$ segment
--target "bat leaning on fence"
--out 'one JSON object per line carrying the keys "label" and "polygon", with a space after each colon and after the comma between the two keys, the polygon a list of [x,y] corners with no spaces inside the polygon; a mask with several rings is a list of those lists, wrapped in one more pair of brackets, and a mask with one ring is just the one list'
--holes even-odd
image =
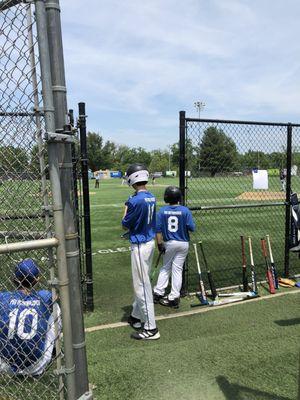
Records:
{"label": "bat leaning on fence", "polygon": [[267,251],[265,238],[264,240],[262,237],[261,242],[262,253],[265,260],[266,268],[266,275],[270,293],[273,294],[275,293],[275,290],[273,278],[270,265],[269,264],[267,257]]}
{"label": "bat leaning on fence", "polygon": [[247,269],[246,264],[245,245],[245,239],[243,235],[240,236],[241,240],[241,244],[242,260],[242,276],[243,292],[247,292],[248,290],[248,286]]}
{"label": "bat leaning on fence", "polygon": [[249,252],[250,258],[250,263],[251,277],[252,291],[257,294],[258,292],[257,282],[255,269],[253,256],[252,241],[251,237],[248,237]]}
{"label": "bat leaning on fence", "polygon": [[197,248],[197,244],[194,243],[193,245],[194,249],[197,267],[198,273],[199,283],[199,287],[200,291],[199,296],[200,303],[204,305],[207,304],[208,304],[207,296],[205,290],[204,283],[202,278],[202,274],[200,266],[199,258]]}
{"label": "bat leaning on fence", "polygon": [[205,268],[206,268],[209,284],[210,286],[212,299],[215,300],[218,296],[217,292],[213,279],[211,271],[208,268],[208,266],[203,246],[202,241],[199,241],[200,248],[204,263]]}
{"label": "bat leaning on fence", "polygon": [[278,278],[277,270],[274,262],[272,250],[271,244],[270,237],[269,235],[266,235],[266,237],[268,245],[270,260],[271,264],[271,268],[272,276],[274,281],[274,285],[275,289],[279,289],[279,285]]}

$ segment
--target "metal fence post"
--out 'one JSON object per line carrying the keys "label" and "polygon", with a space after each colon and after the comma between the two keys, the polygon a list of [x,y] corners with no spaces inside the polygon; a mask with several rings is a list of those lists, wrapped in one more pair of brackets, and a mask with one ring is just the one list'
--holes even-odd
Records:
{"label": "metal fence post", "polygon": [[86,307],[87,311],[94,311],[93,292],[93,280],[92,259],[91,236],[90,213],[89,185],[88,168],[87,140],[86,137],[86,126],[85,103],[79,103],[79,122],[80,138],[81,160],[82,181],[83,197],[84,219],[85,256],[86,266]]}
{"label": "metal fence post", "polygon": [[180,154],[179,163],[179,183],[182,194],[182,204],[185,205],[186,189],[185,180],[186,158],[185,152],[186,140],[186,134],[185,115],[185,111],[180,111],[179,116],[179,150]]}
{"label": "metal fence post", "polygon": [[[78,242],[78,233],[76,227],[74,204],[72,194],[74,189],[72,185],[72,157],[71,144],[63,144],[60,149],[60,175],[62,191],[62,200],[63,208],[68,270],[70,282],[70,294],[72,298],[71,309],[71,315],[75,369],[76,396],[79,397],[88,391],[88,378],[85,337],[83,318],[83,308],[81,292],[80,265]],[[55,127],[56,131],[64,131],[67,121],[67,106],[63,51],[61,30],[60,9],[59,0],[46,0],[45,5],[47,13],[47,24],[49,43],[51,67],[53,96],[55,112]]]}
{"label": "metal fence post", "polygon": [[285,216],[285,249],[284,270],[284,274],[287,278],[289,275],[289,244],[290,222],[290,197],[292,188],[291,187],[291,169],[292,159],[291,161],[292,155],[292,125],[289,123],[287,127],[287,142],[286,165],[287,172],[286,181],[286,196],[285,203],[286,201]]}
{"label": "metal fence post", "polygon": [[[59,166],[57,151],[57,144],[53,142],[48,142],[49,171],[52,191],[53,213],[56,238],[60,241],[57,250],[57,258],[60,293],[63,325],[65,356],[64,355],[67,390],[67,398],[70,400],[75,400],[75,374],[72,337],[72,329],[70,311],[70,304],[69,283],[67,265],[65,236],[60,179]],[[46,131],[51,133],[55,131],[54,107],[53,103],[51,73],[50,60],[48,44],[47,25],[45,8],[45,4],[43,0],[35,0],[36,11],[38,39],[41,68],[42,86]]]}
{"label": "metal fence post", "polygon": [[[185,111],[180,111],[179,114],[179,172],[179,185],[181,190],[182,196],[181,204],[185,206],[186,192],[185,178],[186,162],[186,154],[185,150],[186,146],[186,132],[185,115]],[[182,287],[180,293],[182,297],[187,295],[188,291],[188,259],[184,264],[182,275]]]}

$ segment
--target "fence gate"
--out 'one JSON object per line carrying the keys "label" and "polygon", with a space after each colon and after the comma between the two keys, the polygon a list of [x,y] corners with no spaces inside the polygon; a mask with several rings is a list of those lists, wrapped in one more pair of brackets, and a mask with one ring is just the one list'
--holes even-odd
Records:
{"label": "fence gate", "polygon": [[[299,273],[299,265],[298,254],[292,254],[289,250],[290,209],[289,204],[290,192],[300,192],[300,125],[295,124],[216,120],[186,118],[184,110],[180,114],[180,186],[184,194],[184,202],[192,211],[198,228],[190,240],[197,242],[202,241],[209,268],[214,274],[217,287],[226,287],[242,284],[241,234],[246,238],[246,252],[249,256],[247,238],[251,236],[258,279],[265,280],[265,271],[260,242],[260,238],[270,235],[274,256],[280,276]],[[185,273],[186,290],[191,291],[197,289],[197,279],[194,255],[190,252]],[[253,189],[253,174],[262,184],[264,179],[261,170],[268,171],[267,189]],[[286,180],[281,182],[279,175],[280,169],[286,172]]]}
{"label": "fence gate", "polygon": [[[25,306],[24,312],[17,308],[15,313],[9,315],[9,322],[5,318],[4,302],[0,303],[0,374],[1,398],[21,400],[30,399],[91,399],[93,395],[89,391],[84,336],[78,262],[79,258],[78,239],[73,212],[72,166],[71,147],[74,139],[68,125],[66,106],[66,91],[65,87],[58,0],[35,1],[1,0],[0,5],[0,154],[0,220],[1,294],[16,291],[13,279],[15,265],[24,258],[33,258],[40,268],[41,276],[37,290],[43,289],[52,299],[52,310],[55,322],[54,326],[56,341],[51,361],[42,375],[22,374],[16,367],[16,360],[8,350],[6,330],[9,338],[26,340],[34,334],[38,318],[34,310]],[[21,356],[23,366],[28,366],[32,360],[32,352],[25,342],[26,351]],[[63,335],[63,342],[59,334],[59,321],[56,302],[60,303]]]}

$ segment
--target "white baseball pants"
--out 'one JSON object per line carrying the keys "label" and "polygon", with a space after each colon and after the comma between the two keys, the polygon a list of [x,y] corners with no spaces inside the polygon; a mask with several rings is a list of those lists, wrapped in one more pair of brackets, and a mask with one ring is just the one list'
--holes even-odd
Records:
{"label": "white baseball pants", "polygon": [[151,282],[149,276],[151,269],[155,246],[154,239],[148,242],[139,244],[131,244],[131,262],[132,270],[133,286],[135,297],[133,304],[132,316],[141,320],[144,324],[144,328],[148,330],[156,328],[153,299]]}
{"label": "white baseball pants", "polygon": [[188,253],[189,243],[185,242],[172,240],[165,242],[165,246],[166,250],[163,259],[163,265],[160,270],[156,286],[154,288],[154,292],[164,297],[166,287],[168,286],[169,279],[171,275],[171,291],[168,297],[169,300],[173,300],[180,297],[180,292],[182,284],[182,274],[184,262]]}

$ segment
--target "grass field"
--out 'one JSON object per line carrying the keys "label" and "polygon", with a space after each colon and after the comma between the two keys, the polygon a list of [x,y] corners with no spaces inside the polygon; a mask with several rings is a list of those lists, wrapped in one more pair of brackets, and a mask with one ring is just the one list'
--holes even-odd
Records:
{"label": "grass field", "polygon": [[[211,309],[207,312],[170,319],[160,320],[158,324],[161,334],[161,340],[151,343],[137,343],[130,338],[131,327],[103,329],[87,334],[89,371],[91,383],[96,386],[94,391],[97,399],[159,399],[250,400],[254,399],[269,400],[297,399],[298,362],[299,358],[299,295],[288,290],[279,289],[283,296],[247,302],[221,309]],[[86,327],[91,327],[125,321],[131,309],[132,291],[129,244],[119,237],[122,232],[120,223],[124,202],[132,190],[117,180],[100,181],[100,189],[94,189],[92,181],[90,187],[94,278],[95,312],[85,314]],[[248,214],[247,231],[243,234],[258,232],[258,236],[266,233],[260,222],[269,216],[252,212]],[[180,310],[170,310],[156,305],[156,316],[175,316],[180,312],[191,312],[190,304],[196,302],[194,297],[182,298]],[[198,240],[198,233],[204,240],[208,236],[214,220],[221,217],[217,214],[204,218],[196,234],[192,236],[191,241]],[[149,188],[156,196],[161,207],[165,186],[178,183],[173,180],[162,179]],[[210,263],[221,251],[224,241],[217,240],[217,250],[212,251],[207,242],[207,257]],[[237,247],[235,264],[228,276],[234,276],[235,265],[239,265],[239,235],[228,253],[232,257],[233,248]],[[235,226],[224,223],[218,237],[227,237]],[[234,219],[236,225],[245,228],[245,211]],[[205,191],[208,205],[208,189],[213,195],[212,182],[207,181]],[[189,265],[192,273],[195,269],[191,252]],[[283,241],[279,239],[275,245],[282,252]],[[256,245],[257,263],[263,265],[262,260],[258,261],[260,247]],[[260,286],[260,293],[263,297],[268,292]],[[281,224],[275,221],[274,230],[279,229]],[[293,267],[298,268],[299,261],[295,258]],[[232,201],[237,196],[233,192]],[[236,280],[240,277],[237,271]]]}
{"label": "grass field", "polygon": [[[297,390],[300,332],[299,299],[300,291],[281,288],[278,295],[269,298],[267,290],[259,285],[260,299],[219,308],[202,309],[189,307],[197,301],[193,295],[182,297],[179,310],[171,310],[156,304],[155,310],[161,335],[160,341],[141,343],[130,339],[131,328],[124,323],[130,313],[133,296],[130,261],[129,243],[119,237],[122,233],[121,222],[125,201],[133,191],[126,185],[121,186],[121,180],[100,181],[100,189],[94,189],[94,181],[90,181],[90,191],[95,312],[85,314],[86,336],[90,382],[94,385],[95,399],[162,400],[176,399],[191,400],[292,400],[298,398]],[[261,256],[259,239],[267,233],[271,235],[275,256],[279,269],[283,267],[284,227],[284,206],[266,208],[194,211],[197,229],[191,236],[191,242],[203,241],[209,266],[213,272],[217,286],[231,285],[241,283],[240,235],[252,235],[255,260],[259,277],[264,278],[264,261]],[[247,177],[232,178],[208,178],[194,179],[189,183],[188,204],[194,206],[232,204],[248,204],[254,201],[237,198],[242,194],[252,191],[252,181]],[[32,212],[38,212],[41,200],[34,195],[29,203],[24,196],[14,197],[13,183],[6,182],[10,188],[2,204],[3,210],[15,202],[28,213],[28,203]],[[12,225],[26,231],[43,229],[43,220],[30,219],[21,221],[5,220],[3,229],[9,230]],[[177,179],[157,179],[157,184],[148,186],[157,198],[159,207],[163,205],[163,194],[166,186],[178,184]],[[191,246],[188,262],[189,289],[198,289],[194,254]],[[36,384],[36,393],[42,400],[47,398],[47,386],[52,375],[47,375],[42,379],[45,386]],[[297,256],[291,255],[291,267],[294,272],[299,272],[299,260]],[[0,381],[6,392],[13,396],[15,387],[4,381]],[[278,179],[270,178],[270,192],[278,192]],[[23,392],[29,393],[33,386],[30,381],[22,384]],[[22,182],[22,194],[30,190],[27,182]],[[255,201],[263,203],[273,200],[260,199]],[[4,188],[0,186],[0,194],[5,194]],[[297,180],[292,185],[297,190]],[[37,183],[34,191],[39,192]],[[5,272],[2,266],[2,277]]]}

